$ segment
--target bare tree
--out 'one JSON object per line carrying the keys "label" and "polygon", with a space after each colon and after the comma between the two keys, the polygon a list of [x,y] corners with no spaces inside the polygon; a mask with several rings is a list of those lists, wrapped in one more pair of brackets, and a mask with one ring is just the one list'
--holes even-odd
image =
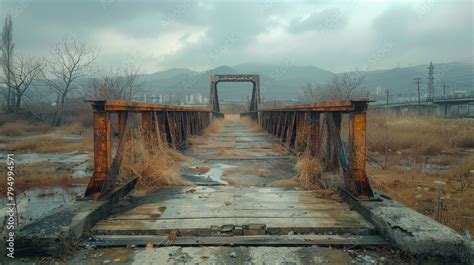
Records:
{"label": "bare tree", "polygon": [[303,92],[303,100],[307,102],[325,101],[332,100],[343,99],[347,99],[352,97],[354,92],[362,83],[364,79],[364,75],[357,74],[351,73],[335,74],[329,81],[323,84],[317,83],[313,85],[309,84],[302,88]]}
{"label": "bare tree", "polygon": [[344,73],[342,74],[334,75],[331,81],[329,82],[328,87],[329,97],[332,97],[332,99],[344,99],[351,98],[355,89],[359,87],[362,83],[364,79],[364,75],[353,73]]}
{"label": "bare tree", "polygon": [[310,83],[309,83],[302,87],[303,93],[302,98],[301,96],[302,101],[307,102],[316,102],[320,100],[320,93],[322,89],[323,85],[319,83],[315,83],[314,85]]}
{"label": "bare tree", "polygon": [[88,76],[92,64],[95,60],[97,53],[95,49],[83,43],[79,42],[73,38],[66,38],[63,42],[54,46],[51,51],[51,55],[48,61],[48,71],[45,75],[45,80],[48,86],[57,94],[56,105],[51,125],[55,127],[59,126],[65,109],[65,102],[68,95],[71,91],[80,87],[79,84],[82,78]]}
{"label": "bare tree", "polygon": [[11,84],[12,94],[15,98],[15,102],[13,107],[16,114],[20,111],[22,100],[24,96],[26,91],[30,88],[31,84],[41,76],[42,70],[42,64],[38,59],[21,56],[15,58],[13,65],[13,74],[11,78]]}
{"label": "bare tree", "polygon": [[140,82],[138,74],[140,67],[129,64],[121,67],[116,70],[112,70],[104,74],[100,77],[93,78],[88,81],[86,85],[87,88],[86,93],[86,97],[94,99],[114,99],[131,100],[132,95],[138,92],[142,87],[142,83]]}
{"label": "bare tree", "polygon": [[11,86],[13,73],[13,66],[12,68],[13,60],[13,55],[14,45],[12,35],[13,27],[11,15],[9,15],[5,18],[5,22],[3,27],[2,36],[2,42],[0,47],[2,54],[1,58],[0,63],[4,77],[3,81],[6,85],[7,91],[6,95],[7,111],[11,111],[12,101],[13,99]]}

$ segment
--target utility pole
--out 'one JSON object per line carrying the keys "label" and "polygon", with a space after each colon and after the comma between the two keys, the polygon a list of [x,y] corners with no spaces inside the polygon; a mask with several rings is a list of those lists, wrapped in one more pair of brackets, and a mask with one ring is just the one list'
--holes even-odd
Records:
{"label": "utility pole", "polygon": [[418,77],[413,79],[417,80],[416,81],[417,86],[418,102],[418,112],[420,115],[421,108],[421,104],[420,89],[421,79],[422,78]]}
{"label": "utility pole", "polygon": [[[447,115],[447,105],[445,102],[444,107],[444,117],[448,116]],[[446,84],[444,81],[443,88],[443,92],[445,98],[446,96]]]}
{"label": "utility pole", "polygon": [[428,76],[428,101],[433,101],[434,99],[434,67],[432,63],[433,62],[430,62],[430,66],[428,67],[429,71]]}

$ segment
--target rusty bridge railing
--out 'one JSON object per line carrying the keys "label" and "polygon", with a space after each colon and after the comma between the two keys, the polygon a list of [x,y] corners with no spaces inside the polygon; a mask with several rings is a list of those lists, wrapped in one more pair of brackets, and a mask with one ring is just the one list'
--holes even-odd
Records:
{"label": "rusty bridge railing", "polygon": [[[157,104],[141,103],[129,101],[106,100],[100,101],[87,101],[92,104],[93,110],[94,142],[94,171],[85,193],[86,198],[90,196],[97,198],[105,195],[115,188],[115,183],[119,174],[124,154],[127,127],[134,126],[141,132],[141,136],[145,149],[153,149],[153,140],[158,139],[176,148],[186,143],[186,139],[192,135],[198,134],[211,123],[214,113],[209,109]],[[133,125],[130,119],[131,113],[138,117]],[[134,135],[129,132],[129,137]]]}
{"label": "rusty bridge railing", "polygon": [[[321,103],[293,105],[282,108],[273,108],[243,113],[240,115],[250,117],[255,120],[269,133],[280,138],[282,143],[296,153],[307,151],[313,156],[318,156],[324,171],[332,171],[341,172],[344,177],[345,189],[354,196],[360,199],[368,199],[374,196],[368,181],[366,170],[366,112],[369,99],[352,99]],[[344,115],[348,116],[348,140],[344,142],[341,132]]]}

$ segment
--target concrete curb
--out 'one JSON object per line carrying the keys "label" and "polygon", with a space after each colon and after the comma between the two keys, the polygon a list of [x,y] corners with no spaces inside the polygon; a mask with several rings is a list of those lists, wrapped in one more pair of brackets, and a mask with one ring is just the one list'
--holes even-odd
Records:
{"label": "concrete curb", "polygon": [[135,185],[137,179],[136,179],[123,186],[106,199],[97,201],[76,201],[72,206],[62,210],[26,226],[17,231],[15,240],[16,246],[16,256],[57,256],[62,255],[74,249],[78,244],[78,240],[94,226],[99,221],[107,217],[118,200],[127,194]]}
{"label": "concrete curb", "polygon": [[473,242],[459,234],[450,228],[430,218],[415,211],[379,192],[376,192],[376,200],[370,201],[366,201],[356,200],[343,190],[342,195],[350,205],[375,226],[381,235],[385,237],[393,244],[401,250],[411,254],[416,258],[420,260],[430,259],[442,262],[459,262],[469,264],[474,261],[474,253]]}

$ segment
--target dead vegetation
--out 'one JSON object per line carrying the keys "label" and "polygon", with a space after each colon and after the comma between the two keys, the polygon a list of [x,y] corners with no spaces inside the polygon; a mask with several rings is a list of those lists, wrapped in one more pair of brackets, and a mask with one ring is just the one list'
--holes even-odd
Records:
{"label": "dead vegetation", "polygon": [[43,123],[27,122],[29,121],[21,120],[15,120],[17,121],[3,123],[0,127],[0,136],[18,136],[31,135],[35,134],[46,133],[49,129],[50,131],[50,127]]}
{"label": "dead vegetation", "polygon": [[369,113],[367,130],[368,150],[374,152],[379,152],[387,155],[396,152],[408,153],[418,155],[434,155],[443,152],[448,152],[458,148],[474,148],[474,121],[467,119],[442,119],[430,116],[422,116],[411,113]]}
{"label": "dead vegetation", "polygon": [[284,179],[275,181],[269,184],[271,185],[268,185],[272,187],[276,187],[291,188],[300,187],[300,183],[296,180],[293,178],[291,179]]}
{"label": "dead vegetation", "polygon": [[264,131],[260,125],[256,122],[250,118],[248,117],[242,117],[241,116],[240,121],[244,126],[248,127],[251,131],[259,133]]}
{"label": "dead vegetation", "polygon": [[239,122],[240,120],[241,119],[239,114],[225,114],[224,119],[226,120],[224,121]]}
{"label": "dead vegetation", "polygon": [[238,157],[243,158],[248,157],[252,157],[252,153],[246,151],[240,150],[224,149],[217,152],[216,151],[215,157],[220,158],[231,158]]}
{"label": "dead vegetation", "polygon": [[164,187],[189,185],[189,183],[182,179],[179,174],[180,170],[179,171],[178,163],[187,159],[173,149],[167,147],[166,150],[161,150],[155,154],[144,155],[144,157],[138,159],[133,162],[129,160],[122,165],[122,171],[130,177],[138,177],[138,181],[134,190],[134,194],[140,194],[154,192]]}
{"label": "dead vegetation", "polygon": [[223,180],[227,182],[229,185],[234,186],[238,186],[240,183],[237,179],[230,177],[225,177]]}
{"label": "dead vegetation", "polygon": [[[51,187],[66,187],[81,184],[87,184],[90,178],[73,178],[71,172],[75,164],[64,164],[45,161],[46,162],[41,162],[17,165],[16,169],[15,188],[18,193],[32,188]],[[0,183],[1,196],[5,196],[6,192],[6,182],[4,181]]]}
{"label": "dead vegetation", "polygon": [[322,179],[323,172],[321,168],[320,161],[319,157],[315,156],[311,156],[306,152],[299,157],[295,167],[297,171],[297,175],[295,176],[295,180],[299,182],[302,187],[306,189],[317,189],[326,188],[326,186]]}
{"label": "dead vegetation", "polygon": [[472,233],[474,229],[474,155],[470,155],[464,159],[450,165],[451,169],[444,173],[436,172],[426,172],[419,168],[408,170],[396,165],[401,162],[393,158],[389,168],[383,169],[368,168],[372,186],[421,213],[431,217],[436,220],[462,233],[467,229]]}
{"label": "dead vegetation", "polygon": [[[369,113],[367,136],[370,160],[368,172],[373,187],[379,189],[388,195],[414,209],[462,233],[467,229],[471,234],[474,230],[474,155],[472,151],[474,139],[474,121],[466,119],[449,120],[426,116],[421,116],[411,113]],[[377,163],[373,161],[383,161],[383,163]]]}
{"label": "dead vegetation", "polygon": [[213,119],[208,127],[203,131],[202,135],[205,136],[209,136],[221,133],[223,130],[224,124],[224,120],[222,119]]}
{"label": "dead vegetation", "polygon": [[78,141],[68,141],[64,139],[59,136],[51,135],[43,135],[21,140],[17,140],[11,143],[7,144],[4,148],[4,150],[9,151],[22,151],[42,153],[64,153],[83,150],[83,146],[82,142]]}
{"label": "dead vegetation", "polygon": [[[191,184],[181,178],[180,174],[179,163],[190,159],[166,144],[159,139],[155,139],[152,150],[146,150],[140,137],[130,139],[126,144],[125,152],[122,167],[122,177],[118,182],[125,182],[134,177],[138,177],[138,181],[134,190],[134,194],[139,195],[156,191],[163,187],[190,185]],[[138,132],[133,135],[140,135]]]}

